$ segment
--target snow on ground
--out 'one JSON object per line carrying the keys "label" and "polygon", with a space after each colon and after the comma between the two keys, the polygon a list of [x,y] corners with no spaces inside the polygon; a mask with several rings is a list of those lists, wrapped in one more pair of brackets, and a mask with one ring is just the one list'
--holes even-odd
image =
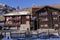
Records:
{"label": "snow on ground", "polygon": [[2,39],[3,40],[12,40],[10,36],[11,35],[5,35],[7,36]]}

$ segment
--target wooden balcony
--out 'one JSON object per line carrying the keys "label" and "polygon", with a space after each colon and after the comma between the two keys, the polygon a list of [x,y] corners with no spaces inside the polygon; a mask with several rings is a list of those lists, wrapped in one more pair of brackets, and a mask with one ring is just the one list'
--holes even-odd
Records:
{"label": "wooden balcony", "polygon": [[17,21],[22,20],[17,18],[16,18],[12,18],[8,20],[13,21]]}
{"label": "wooden balcony", "polygon": [[5,23],[4,26],[11,26],[15,27],[16,26],[20,26],[20,24],[15,25],[17,24],[11,24]]}

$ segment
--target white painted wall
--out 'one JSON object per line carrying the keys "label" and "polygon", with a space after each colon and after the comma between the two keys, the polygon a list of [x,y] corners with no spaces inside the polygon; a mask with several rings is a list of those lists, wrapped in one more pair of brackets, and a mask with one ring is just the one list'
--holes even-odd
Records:
{"label": "white painted wall", "polygon": [[21,30],[27,30],[28,27],[30,31],[30,25],[28,24],[21,24],[20,29]]}

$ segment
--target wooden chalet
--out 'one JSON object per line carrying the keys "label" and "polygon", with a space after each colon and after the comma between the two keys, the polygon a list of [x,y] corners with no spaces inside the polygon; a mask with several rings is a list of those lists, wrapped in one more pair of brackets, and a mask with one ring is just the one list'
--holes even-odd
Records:
{"label": "wooden chalet", "polygon": [[49,28],[53,29],[51,28],[55,29],[59,29],[60,27],[60,9],[55,8],[50,6],[45,6],[35,12],[35,16],[37,19],[37,25],[38,23],[37,29],[44,28]]}
{"label": "wooden chalet", "polygon": [[27,30],[27,27],[29,30],[30,26],[30,15],[31,17],[30,12],[26,11],[21,11],[23,12],[13,12],[6,14],[2,15],[5,17],[5,27],[14,28],[15,26],[17,30],[19,28],[21,30]]}

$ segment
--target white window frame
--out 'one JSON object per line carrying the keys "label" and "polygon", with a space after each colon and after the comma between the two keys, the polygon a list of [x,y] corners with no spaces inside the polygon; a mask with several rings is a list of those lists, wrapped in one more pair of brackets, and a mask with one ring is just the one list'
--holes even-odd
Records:
{"label": "white window frame", "polygon": [[59,25],[58,24],[54,24],[54,27],[58,27]]}
{"label": "white window frame", "polygon": [[39,26],[44,27],[44,25],[42,24]]}
{"label": "white window frame", "polygon": [[29,24],[30,22],[31,21],[26,21],[26,24]]}
{"label": "white window frame", "polygon": [[48,27],[48,24],[44,24],[44,27]]}
{"label": "white window frame", "polygon": [[52,12],[52,15],[57,15],[59,13],[55,12]]}
{"label": "white window frame", "polygon": [[41,18],[41,21],[48,21],[48,18]]}
{"label": "white window frame", "polygon": [[57,20],[59,18],[57,17],[53,17],[53,20]]}
{"label": "white window frame", "polygon": [[39,16],[44,16],[49,14],[46,12],[42,12],[44,13],[39,13]]}

